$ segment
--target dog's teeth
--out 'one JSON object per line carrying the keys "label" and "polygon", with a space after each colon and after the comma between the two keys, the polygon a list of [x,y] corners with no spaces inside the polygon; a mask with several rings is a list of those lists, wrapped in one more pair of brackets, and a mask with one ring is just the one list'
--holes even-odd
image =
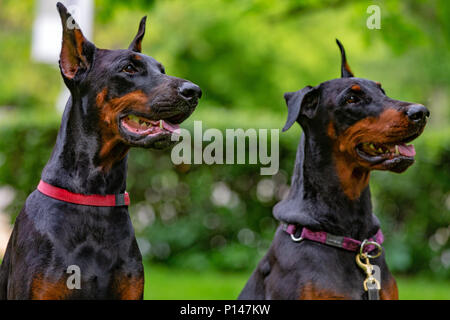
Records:
{"label": "dog's teeth", "polygon": [[138,117],[133,115],[129,115],[128,117],[131,121],[139,123],[139,121],[140,121]]}
{"label": "dog's teeth", "polygon": [[159,126],[162,130],[163,128],[163,120],[160,120],[159,122]]}
{"label": "dog's teeth", "polygon": [[398,155],[400,154],[399,151],[398,145],[395,145],[395,154]]}
{"label": "dog's teeth", "polygon": [[368,146],[372,149],[375,150],[376,149],[373,143],[372,143]]}
{"label": "dog's teeth", "polygon": [[378,152],[381,153],[383,153],[383,149],[380,147],[379,149],[378,147]]}

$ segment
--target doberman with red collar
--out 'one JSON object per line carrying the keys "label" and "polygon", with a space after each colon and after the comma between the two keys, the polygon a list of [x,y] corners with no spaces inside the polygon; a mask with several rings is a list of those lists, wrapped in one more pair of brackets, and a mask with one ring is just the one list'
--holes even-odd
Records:
{"label": "doberman with red collar", "polygon": [[[267,253],[257,267],[240,295],[239,299],[368,299],[369,295],[362,286],[366,276],[355,260],[363,240],[368,239],[377,242],[370,246],[364,246],[363,253],[377,255],[373,251],[383,241],[378,219],[373,215],[369,185],[369,178],[371,170],[386,170],[398,173],[405,171],[414,161],[415,149],[409,143],[421,134],[425,126],[429,112],[423,105],[395,100],[387,97],[379,82],[354,77],[346,61],[345,51],[338,40],[342,59],[341,78],[324,82],[314,87],[308,86],[296,92],[289,92],[284,95],[288,108],[288,119],[283,131],[287,130],[297,121],[304,130],[298,148],[290,192],[286,199],[274,206],[274,216],[281,224]],[[398,292],[395,280],[389,271],[383,255],[370,260],[370,264],[378,266],[380,271],[380,291],[375,287],[377,297],[383,299],[398,299]]]}
{"label": "doberman with red collar", "polygon": [[[138,33],[127,50],[107,50],[98,48],[84,37],[78,26],[62,4],[58,3],[57,7],[61,17],[63,28],[63,38],[59,65],[65,83],[70,90],[71,96],[66,106],[54,150],[42,174],[42,179],[37,190],[30,194],[16,221],[0,271],[0,299],[143,299],[144,276],[141,253],[138,248],[127,208],[129,200],[126,193],[127,153],[131,147],[164,148],[172,144],[171,135],[177,131],[179,124],[192,114],[202,93],[198,86],[188,81],[166,75],[163,66],[154,59],[141,53],[141,44],[145,31],[145,16],[140,23]],[[78,284],[75,276],[80,276]]]}

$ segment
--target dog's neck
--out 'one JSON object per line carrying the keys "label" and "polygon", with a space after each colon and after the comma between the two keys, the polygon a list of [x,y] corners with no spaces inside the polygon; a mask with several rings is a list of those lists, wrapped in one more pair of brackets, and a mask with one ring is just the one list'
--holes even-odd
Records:
{"label": "dog's neck", "polygon": [[[84,194],[111,194],[124,193],[126,186],[127,162],[127,157],[125,156],[113,164],[109,170],[104,170],[98,163],[98,158],[102,147],[100,134],[98,128],[98,122],[95,116],[87,113],[90,107],[89,99],[73,99],[73,94],[66,105],[56,143],[50,158],[42,173],[42,179],[46,182],[60,188],[66,189],[72,192]],[[114,150],[116,153],[121,151]]]}
{"label": "dog's neck", "polygon": [[[276,219],[284,222],[298,224],[316,230],[326,231],[333,234],[348,236],[359,239],[363,239],[373,235],[379,227],[378,219],[372,213],[370,190],[369,186],[365,187],[357,199],[350,200],[343,190],[336,171],[331,152],[331,146],[324,142],[318,143],[314,137],[302,135],[297,152],[295,167],[290,192],[287,198],[277,204],[274,208],[274,215]],[[320,144],[323,149],[318,149]]]}

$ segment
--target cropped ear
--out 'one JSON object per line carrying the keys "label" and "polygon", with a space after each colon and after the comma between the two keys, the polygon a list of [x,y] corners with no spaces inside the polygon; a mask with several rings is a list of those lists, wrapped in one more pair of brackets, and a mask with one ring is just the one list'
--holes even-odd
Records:
{"label": "cropped ear", "polygon": [[341,54],[341,77],[343,78],[350,77],[354,77],[354,76],[347,62],[346,57],[345,50],[343,46],[339,40],[337,39],[336,38],[336,43],[338,44]]}
{"label": "cropped ear", "polygon": [[315,116],[318,104],[318,87],[305,86],[307,87],[295,92],[288,92],[284,94],[284,98],[285,98],[288,109],[288,117],[285,125],[282,130],[283,132],[289,129],[297,120],[301,115],[303,115],[310,119]]}
{"label": "cropped ear", "polygon": [[128,50],[130,50],[141,53],[142,49],[142,45],[141,45],[143,38],[145,34],[146,22],[146,16],[144,16],[141,20],[140,22],[138,31],[135,37],[128,48]]}
{"label": "cropped ear", "polygon": [[95,50],[95,45],[88,41],[84,36],[81,30],[76,22],[64,5],[59,2],[58,1],[57,6],[61,19],[63,31],[62,44],[59,63],[60,69],[65,80],[69,81],[74,80],[89,70],[94,58]]}

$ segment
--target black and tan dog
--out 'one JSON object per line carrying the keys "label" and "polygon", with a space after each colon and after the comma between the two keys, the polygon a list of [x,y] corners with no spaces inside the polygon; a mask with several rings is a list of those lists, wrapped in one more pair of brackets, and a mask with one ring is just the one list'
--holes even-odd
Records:
{"label": "black and tan dog", "polygon": [[[349,237],[358,242],[373,237],[379,229],[379,220],[373,215],[369,185],[369,178],[371,170],[387,170],[399,173],[407,169],[414,161],[414,147],[406,144],[419,136],[423,131],[429,112],[423,105],[399,101],[387,97],[379,82],[354,77],[347,64],[343,47],[338,41],[342,57],[341,78],[324,82],[315,87],[308,86],[299,91],[285,94],[288,110],[288,119],[283,131],[288,129],[297,121],[304,130],[298,148],[291,189],[287,199],[274,206],[274,217],[283,223],[277,231],[271,247],[254,272],[240,295],[239,299],[367,299],[368,295],[363,288],[364,274],[355,261],[355,252],[343,249],[345,244],[349,247]],[[398,299],[397,285],[387,266],[384,254],[370,262],[379,267],[381,272],[381,289],[378,293],[381,299]],[[301,238],[303,234],[314,235],[316,241]],[[301,233],[291,233],[295,230],[308,230]]]}
{"label": "black and tan dog", "polygon": [[[126,205],[128,201],[126,192],[127,153],[130,147],[163,148],[171,144],[171,136],[181,122],[193,112],[201,95],[201,89],[191,82],[166,75],[163,66],[151,57],[141,54],[141,43],[145,30],[145,16],[141,21],[137,35],[127,50],[106,50],[97,48],[83,36],[81,31],[63,5],[57,4],[63,27],[63,39],[59,65],[64,80],[71,93],[71,97],[67,103],[54,150],[42,174],[42,180],[37,190],[30,194],[16,221],[0,271],[0,299],[141,299],[143,295],[144,275],[141,255],[138,248]],[[67,281],[72,272],[69,266],[77,266],[81,279],[78,287],[75,279],[70,287]]]}

